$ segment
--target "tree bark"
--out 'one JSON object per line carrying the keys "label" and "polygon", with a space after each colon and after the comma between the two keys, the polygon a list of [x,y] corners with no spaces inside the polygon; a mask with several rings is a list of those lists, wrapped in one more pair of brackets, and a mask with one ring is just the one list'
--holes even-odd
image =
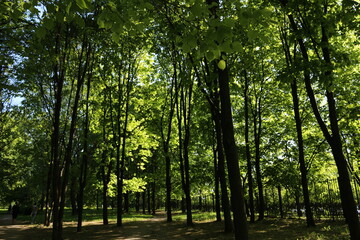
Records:
{"label": "tree bark", "polygon": [[[317,121],[322,131],[325,138],[331,147],[333,156],[337,167],[339,176],[338,179],[339,191],[340,189],[341,202],[345,218],[349,228],[351,239],[354,240],[360,239],[360,225],[356,205],[351,186],[350,179],[347,167],[347,163],[343,153],[341,137],[340,136],[340,131],[338,125],[336,105],[333,91],[328,88],[326,90],[326,94],[328,106],[331,134],[328,129],[320,114],[311,84],[309,69],[304,69],[304,78],[307,94],[310,100],[310,103]],[[328,38],[323,23],[321,27],[322,31],[322,48],[324,61],[330,68],[330,70],[325,70],[324,74],[329,82],[329,86],[331,86],[333,75],[331,69],[331,62]],[[304,41],[300,34],[298,34],[297,39],[305,63],[309,63],[309,59]],[[293,15],[289,14],[288,17],[292,28],[295,33],[298,33],[298,28],[295,22]],[[280,0],[282,5],[286,6],[288,0]]]}
{"label": "tree bark", "polygon": [[218,160],[216,148],[216,143],[214,143],[213,150],[214,168],[214,179],[215,191],[214,198],[215,204],[216,220],[217,222],[221,222],[221,217],[220,200],[219,183],[218,164]]}
{"label": "tree bark", "polygon": [[221,200],[224,217],[224,232],[232,232],[233,228],[230,210],[230,204],[228,194],[227,182],[225,170],[225,160],[223,144],[223,136],[221,126],[220,114],[219,110],[215,110],[220,108],[219,101],[215,98],[214,103],[216,104],[217,108],[215,106],[211,106],[212,110],[212,115],[215,125],[216,139],[217,143],[218,163],[218,171],[220,183],[221,193]]}
{"label": "tree bark", "polygon": [[302,132],[302,125],[300,117],[299,105],[299,101],[297,91],[297,83],[295,78],[291,84],[294,110],[294,115],[296,124],[297,134],[298,146],[299,156],[299,160],[301,176],[301,181],[303,193],[305,209],[306,220],[307,222],[307,226],[315,226],[315,224],[311,207],[309,192],[308,188],[307,171],[305,162],[304,151],[303,139]]}
{"label": "tree bark", "polygon": [[281,186],[279,186],[281,185],[277,186],[278,194],[279,207],[280,217],[283,218],[284,218],[283,205],[282,199]]}
{"label": "tree bark", "polygon": [[[88,145],[89,127],[90,122],[89,117],[89,101],[91,82],[91,73],[89,73],[87,81],[86,101],[85,118],[84,128],[83,151],[83,156],[80,166],[79,188],[78,205],[78,219],[77,232],[80,232],[82,227],[83,209],[84,199],[84,190],[86,186],[87,171],[88,167],[89,155],[90,157]],[[88,57],[87,61],[89,61],[91,51],[91,47],[89,44],[88,49]]]}
{"label": "tree bark", "polygon": [[249,99],[248,94],[248,88],[249,84],[247,74],[248,73],[244,70],[245,83],[244,92],[245,123],[245,138],[246,152],[247,168],[248,182],[249,200],[249,204],[250,222],[255,222],[254,197],[253,194],[253,186],[252,169],[249,138],[249,122],[248,103]]}
{"label": "tree bark", "polygon": [[245,204],[239,166],[237,148],[235,142],[231,106],[228,67],[223,70],[219,69],[219,84],[220,88],[221,110],[221,124],[223,136],[223,144],[226,156],[228,171],[230,185],[231,195],[231,201],[234,219],[234,229],[235,239],[248,240],[248,231],[245,208]]}
{"label": "tree bark", "polygon": [[259,212],[258,221],[260,221],[264,219],[265,206],[263,185],[262,178],[260,163],[260,140],[262,127],[261,108],[261,97],[259,97],[256,101],[254,114],[253,118],[254,130],[255,152],[255,164],[256,178],[259,195]]}
{"label": "tree bark", "polygon": [[172,189],[171,188],[171,165],[170,152],[169,145],[171,136],[172,124],[173,117],[174,113],[175,103],[174,98],[177,98],[175,97],[173,92],[174,86],[174,82],[172,81],[170,89],[170,109],[167,127],[167,129],[166,138],[164,132],[165,131],[164,126],[164,115],[162,115],[161,120],[161,133],[163,146],[163,150],[165,157],[165,170],[166,174],[165,178],[166,186],[166,206],[167,218],[167,222],[172,222],[172,218],[171,193]]}

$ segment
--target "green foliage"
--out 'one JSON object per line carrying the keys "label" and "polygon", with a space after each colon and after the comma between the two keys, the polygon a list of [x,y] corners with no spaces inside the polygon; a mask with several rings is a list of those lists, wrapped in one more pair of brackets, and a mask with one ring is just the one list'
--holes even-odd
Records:
{"label": "green foliage", "polygon": [[[51,156],[50,147],[54,105],[55,74],[64,74],[61,116],[61,155],[65,151],[76,84],[82,74],[91,81],[91,92],[89,100],[90,121],[88,141],[90,151],[88,175],[88,202],[95,201],[91,194],[102,189],[102,167],[111,169],[108,195],[116,197],[115,164],[117,149],[122,150],[122,140],[126,137],[124,192],[141,192],[148,188],[149,183],[156,182],[160,201],[164,197],[165,157],[162,151],[165,131],[172,127],[169,144],[173,187],[173,199],[181,199],[183,195],[180,173],[178,133],[176,116],[168,126],[171,96],[176,96],[174,81],[186,89],[194,83],[192,114],[189,152],[191,191],[193,197],[203,194],[212,194],[214,190],[213,147],[214,143],[213,128],[209,106],[204,95],[216,90],[213,85],[218,69],[229,69],[232,107],[237,141],[241,157],[241,174],[246,180],[244,154],[244,70],[249,78],[250,145],[251,155],[255,156],[253,120],[261,106],[262,126],[260,147],[261,169],[266,187],[283,186],[290,192],[298,191],[300,177],[297,159],[296,132],[293,114],[290,83],[295,79],[298,83],[301,118],[303,126],[304,146],[309,182],[322,193],[326,192],[325,180],[337,178],[337,172],[329,150],[317,125],[307,98],[303,81],[304,70],[311,71],[311,80],[317,98],[321,116],[325,118],[328,114],[324,90],[335,92],[338,118],[347,159],[353,176],[359,175],[359,83],[359,18],[358,3],[351,1],[329,1],[328,12],[324,14],[323,1],[310,1],[306,4],[290,1],[285,8],[277,1],[268,2],[260,1],[220,1],[211,5],[199,0],[183,1],[112,1],[68,0],[64,1],[1,1],[0,6],[0,45],[2,52],[0,59],[0,96],[1,100],[0,137],[0,201],[4,203],[19,197],[26,201],[39,200],[46,187],[46,178]],[[87,101],[85,95],[87,88],[84,84],[81,95],[70,177],[77,181],[80,170],[80,160],[83,155],[84,122]],[[303,62],[296,39],[303,36],[309,55],[309,62]],[[284,15],[292,13],[302,29],[297,32],[292,31]],[[329,36],[329,46],[323,46],[320,23],[326,23],[326,30]],[[332,65],[323,63],[322,47],[330,48]],[[20,107],[11,106],[11,98],[20,93],[24,101]],[[129,98],[128,128],[124,132],[125,104]],[[289,46],[291,63],[285,58],[284,46]],[[89,62],[85,62],[86,45],[90,48]],[[217,17],[209,17],[215,8]],[[321,233],[308,237],[321,238]],[[323,73],[331,71],[332,77]]]}

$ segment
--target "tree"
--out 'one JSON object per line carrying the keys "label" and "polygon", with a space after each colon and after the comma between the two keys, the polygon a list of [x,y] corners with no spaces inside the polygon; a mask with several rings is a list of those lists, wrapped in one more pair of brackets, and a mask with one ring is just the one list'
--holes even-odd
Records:
{"label": "tree", "polygon": [[[340,190],[342,206],[344,213],[350,231],[351,239],[358,239],[360,236],[360,226],[355,203],[352,191],[346,160],[344,156],[342,143],[338,121],[336,104],[333,86],[334,82],[334,79],[332,67],[332,61],[330,55],[331,52],[329,40],[329,29],[325,26],[325,22],[322,21],[320,29],[321,43],[320,49],[322,52],[322,60],[326,68],[322,69],[321,73],[324,77],[325,81],[325,89],[329,113],[328,118],[330,122],[330,133],[319,111],[311,83],[310,72],[306,67],[304,70],[304,78],[306,89],[314,114],[324,136],[331,148],[334,159],[336,163],[339,175],[338,182]],[[308,49],[301,35],[297,35],[297,39],[304,62],[307,64],[309,63]],[[296,33],[299,31],[293,15],[288,13],[288,16],[292,30]],[[329,7],[326,3],[322,8],[322,14],[327,16]],[[283,7],[287,7],[288,1],[280,1]],[[314,31],[311,29],[305,29],[308,30]],[[307,24],[307,22],[303,23],[301,24]]]}

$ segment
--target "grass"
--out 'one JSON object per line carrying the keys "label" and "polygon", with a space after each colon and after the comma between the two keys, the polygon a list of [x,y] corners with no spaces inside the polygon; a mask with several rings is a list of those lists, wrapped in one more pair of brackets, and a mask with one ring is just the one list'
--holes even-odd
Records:
{"label": "grass", "polygon": [[[249,232],[251,239],[280,239],[303,240],[350,240],[347,226],[343,220],[322,220],[316,222],[316,227],[310,228],[307,227],[305,218],[296,219],[296,218],[287,219],[275,218],[267,218],[261,222],[249,223]],[[215,221],[217,215],[213,212],[206,212],[194,211],[192,216],[195,223],[202,224],[200,223]],[[181,211],[174,211],[173,220],[177,222],[186,222],[186,213],[182,213]]]}
{"label": "grass", "polygon": [[[216,219],[216,213],[214,212],[209,212],[193,211],[192,214],[193,221],[215,221]],[[175,211],[173,216],[173,220],[176,221],[186,221],[187,215],[186,217],[186,213],[182,213],[181,211]]]}
{"label": "grass", "polygon": [[[253,224],[249,224],[250,233],[251,233],[254,239],[285,239],[308,240],[345,240],[350,239],[348,230],[347,226],[344,221],[338,220],[334,221],[324,220],[316,222],[316,227],[306,227],[306,223],[305,219],[283,219],[275,218],[273,219],[266,219],[261,222],[257,222]],[[275,238],[273,237],[278,236]]]}
{"label": "grass", "polygon": [[[84,209],[83,214],[83,221],[85,222],[96,221],[102,221],[103,217],[102,216],[102,211],[100,208],[99,210],[93,209]],[[129,212],[131,213],[124,213],[123,216],[123,222],[143,221],[150,218],[154,217],[151,215],[134,212]],[[63,221],[66,222],[77,222],[78,220],[78,215],[72,215],[71,210],[72,209],[65,209]],[[114,209],[109,209],[108,212],[108,220],[111,221],[116,221],[117,217],[116,216],[116,210]],[[44,211],[39,211],[36,217],[36,221],[34,222],[40,223],[43,221],[44,217]],[[30,221],[30,215],[19,214],[18,218],[16,219],[19,221]],[[6,214],[7,210],[3,211],[4,210],[0,210],[0,214]]]}

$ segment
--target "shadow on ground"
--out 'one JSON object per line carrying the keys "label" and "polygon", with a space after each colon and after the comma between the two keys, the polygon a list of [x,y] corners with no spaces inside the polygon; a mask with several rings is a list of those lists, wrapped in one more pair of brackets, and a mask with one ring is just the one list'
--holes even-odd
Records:
{"label": "shadow on ground", "polygon": [[[196,222],[193,227],[187,227],[184,222],[177,222],[167,223],[163,215],[157,216],[144,221],[125,222],[122,227],[116,227],[115,222],[110,222],[110,224],[105,226],[100,221],[84,222],[83,230],[79,233],[76,232],[76,223],[64,223],[63,234],[64,239],[91,239],[95,240],[106,239],[117,240],[125,239],[129,240],[152,239],[156,240],[163,239],[169,240],[176,239],[189,239],[193,240],[208,239],[233,239],[233,235],[223,233],[223,223],[219,222]],[[306,240],[318,239],[331,240],[336,239],[341,240],[350,239],[345,222],[336,221],[319,221],[316,228],[307,228],[305,220],[295,219],[269,219],[261,222],[257,222],[253,224],[249,224],[250,239],[259,240],[293,239]],[[10,219],[6,223],[0,221],[0,240],[22,240],[44,240],[51,239],[52,228],[45,228],[41,225],[32,225],[20,222],[15,225],[11,225]]]}
{"label": "shadow on ground", "polygon": [[[197,223],[192,227],[188,227],[182,222],[176,222],[168,223],[161,219],[155,218],[151,221],[151,220],[124,223],[122,227],[116,227],[115,222],[105,226],[100,222],[84,223],[82,232],[78,233],[76,231],[76,223],[65,223],[63,230],[63,235],[64,239],[120,239],[134,240],[141,239],[224,239],[233,239],[232,234],[226,234],[221,231],[223,227],[221,223],[211,222],[201,223]],[[51,239],[52,229],[43,227],[42,225],[28,225],[18,224],[16,225],[4,225],[0,226],[0,239],[13,240],[25,239],[28,240],[44,240]]]}

